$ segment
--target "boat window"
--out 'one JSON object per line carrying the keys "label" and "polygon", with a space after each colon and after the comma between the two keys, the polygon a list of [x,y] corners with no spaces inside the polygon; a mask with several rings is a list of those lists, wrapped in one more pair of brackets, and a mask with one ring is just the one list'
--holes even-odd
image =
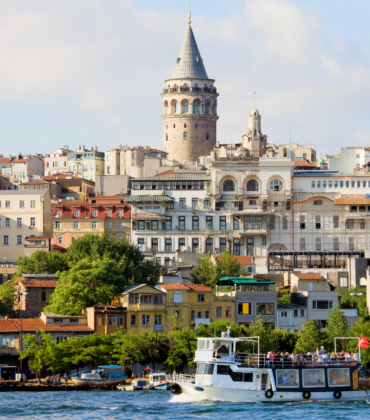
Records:
{"label": "boat window", "polygon": [[166,379],[166,376],[158,376],[158,380],[163,381],[167,380]]}
{"label": "boat window", "polygon": [[214,371],[214,364],[207,364],[206,367],[205,373],[208,374],[212,375]]}
{"label": "boat window", "polygon": [[236,382],[242,382],[243,380],[243,373],[241,372],[234,372],[234,379],[232,379]]}
{"label": "boat window", "polygon": [[198,349],[200,350],[205,349],[205,340],[199,340],[198,343]]}
{"label": "boat window", "polygon": [[335,386],[350,386],[350,374],[349,369],[345,368],[331,368],[333,369],[328,369],[328,375],[329,385],[330,387]]}
{"label": "boat window", "polygon": [[210,340],[206,340],[206,347],[204,348],[209,349],[210,347]]}
{"label": "boat window", "polygon": [[217,374],[220,375],[229,375],[229,366],[227,365],[217,365]]}
{"label": "boat window", "polygon": [[204,374],[205,372],[205,366],[207,365],[203,364],[199,364],[198,367],[198,372],[196,373],[200,374]]}
{"label": "boat window", "polygon": [[324,387],[325,385],[324,369],[306,369],[308,370],[303,370],[303,386],[306,387]]}
{"label": "boat window", "polygon": [[244,382],[253,382],[253,373],[247,372],[249,373],[244,373]]}
{"label": "boat window", "polygon": [[277,369],[276,372],[276,382],[278,387],[299,387],[299,376],[298,369]]}

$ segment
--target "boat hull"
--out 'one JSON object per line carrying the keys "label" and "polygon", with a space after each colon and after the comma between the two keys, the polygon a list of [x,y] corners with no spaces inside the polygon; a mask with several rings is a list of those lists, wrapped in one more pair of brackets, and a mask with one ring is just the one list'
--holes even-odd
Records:
{"label": "boat hull", "polygon": [[170,384],[168,383],[165,383],[157,385],[154,386],[154,390],[169,390],[170,388]]}
{"label": "boat hull", "polygon": [[259,402],[268,403],[291,402],[306,402],[315,401],[319,402],[336,401],[340,402],[344,401],[348,402],[363,401],[367,401],[367,394],[365,390],[347,391],[342,391],[339,399],[334,398],[334,392],[311,392],[310,399],[303,399],[303,392],[285,392],[275,391],[273,396],[271,398],[267,398],[264,390],[247,390],[220,388],[202,385],[196,385],[192,383],[176,382],[175,383],[181,388],[183,392],[189,395],[200,397],[204,399],[237,402]]}
{"label": "boat hull", "polygon": [[84,378],[80,378],[72,377],[73,382],[78,386],[83,385],[87,385],[94,388],[103,388],[120,384],[124,383],[126,379],[124,378],[101,379]]}

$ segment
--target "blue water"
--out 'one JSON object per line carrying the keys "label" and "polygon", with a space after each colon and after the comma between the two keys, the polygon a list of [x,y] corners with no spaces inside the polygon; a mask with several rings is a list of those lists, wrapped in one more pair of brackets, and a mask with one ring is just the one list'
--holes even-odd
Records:
{"label": "blue water", "polygon": [[232,403],[209,401],[196,401],[184,396],[175,396],[167,391],[145,391],[133,392],[111,391],[90,391],[88,392],[45,392],[41,393],[21,392],[14,392],[0,393],[0,419],[21,419],[34,420],[67,419],[80,420],[95,419],[114,420],[131,419],[135,420],[174,419],[239,419],[248,420],[259,419],[304,420],[313,419],[317,420],[328,419],[332,420],[339,419],[368,419],[370,414],[370,404],[365,402],[353,403],[317,403],[283,404]]}

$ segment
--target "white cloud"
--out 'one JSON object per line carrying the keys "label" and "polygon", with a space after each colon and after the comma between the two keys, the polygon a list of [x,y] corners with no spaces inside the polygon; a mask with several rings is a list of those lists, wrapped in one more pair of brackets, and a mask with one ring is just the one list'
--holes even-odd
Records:
{"label": "white cloud", "polygon": [[[106,150],[122,143],[162,146],[163,133],[160,117],[162,110],[160,93],[165,79],[171,77],[186,29],[186,12],[182,15],[169,11],[159,13],[152,10],[140,9],[130,0],[80,0],[76,2],[52,2],[45,0],[0,2],[0,100],[2,104],[27,101],[36,104],[67,102],[74,111],[92,117],[102,136],[99,148]],[[289,134],[289,119],[293,120],[293,140],[304,143],[316,143],[319,150],[334,153],[338,151],[338,138],[342,146],[355,140],[365,144],[368,138],[355,133],[369,133],[368,115],[370,91],[369,51],[361,50],[337,34],[327,34],[325,18],[311,8],[300,8],[292,0],[246,0],[243,15],[231,14],[210,19],[206,16],[193,16],[193,28],[209,77],[215,78],[220,94],[218,132],[220,141],[238,141],[246,130],[248,113],[253,104],[253,91],[257,89],[257,105],[263,117],[263,129],[271,141],[287,142]],[[80,138],[69,138],[70,146],[80,143]],[[49,148],[53,132],[49,131],[47,144]]]}

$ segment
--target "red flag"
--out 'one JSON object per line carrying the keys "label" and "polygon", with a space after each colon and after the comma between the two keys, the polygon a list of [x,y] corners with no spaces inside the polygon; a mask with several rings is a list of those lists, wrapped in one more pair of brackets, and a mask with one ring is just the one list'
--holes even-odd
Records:
{"label": "red flag", "polygon": [[255,94],[256,94],[255,90],[254,93]]}
{"label": "red flag", "polygon": [[369,348],[369,344],[370,340],[367,338],[363,336],[361,336],[358,344],[357,347],[365,348]]}

